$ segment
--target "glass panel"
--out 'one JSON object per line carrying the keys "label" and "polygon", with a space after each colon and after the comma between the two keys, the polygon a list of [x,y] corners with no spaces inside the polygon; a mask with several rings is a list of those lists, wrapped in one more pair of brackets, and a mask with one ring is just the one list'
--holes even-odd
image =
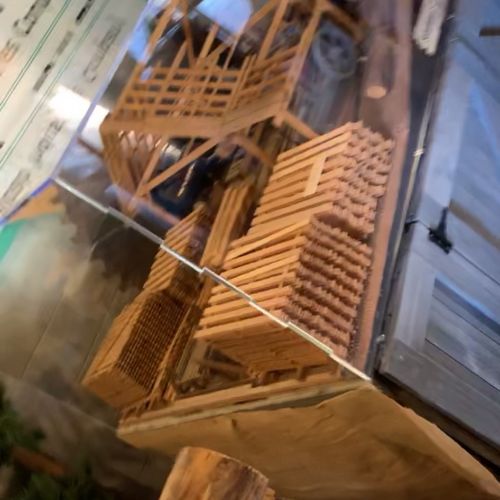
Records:
{"label": "glass panel", "polygon": [[[68,151],[54,180],[69,208],[73,197],[87,202],[91,211],[106,220],[104,243],[98,238],[94,251],[111,257],[114,266],[117,254],[107,244],[130,244],[123,236],[135,233],[158,249],[148,273],[142,275],[141,291],[116,318],[98,354],[114,348],[115,358],[98,358],[85,383],[128,417],[166,405],[173,400],[221,387],[303,377],[304,372],[335,374],[331,377],[368,377],[351,365],[357,347],[360,309],[371,262],[371,243],[378,200],[384,192],[392,143],[358,122],[358,101],[361,79],[358,61],[356,12],[345,12],[327,3],[201,1],[186,10],[186,2],[172,0],[159,10],[150,12],[136,31],[123,62],[73,147]],[[144,262],[131,245],[124,267],[134,267],[136,258]],[[111,373],[106,363],[119,364],[119,375]],[[89,229],[76,220],[72,220],[83,233]]]}
{"label": "glass panel", "polygon": [[[0,261],[2,304],[3,337],[12,348],[5,350],[2,365],[7,374],[31,384],[88,415],[114,424],[117,414],[101,403],[95,396],[118,410],[123,426],[159,409],[174,407],[180,401],[225,389],[244,390],[243,400],[255,391],[273,392],[282,386],[271,385],[282,382],[288,390],[356,378],[362,374],[342,369],[314,338],[265,309],[220,276],[184,258],[180,259],[143,227],[122,223],[115,211],[107,214],[57,186],[49,186],[31,201],[1,232],[3,253]],[[182,234],[188,217],[169,230],[165,241]],[[206,334],[215,327],[219,335]],[[205,404],[194,398],[192,404]],[[229,327],[233,338],[225,335]]]}

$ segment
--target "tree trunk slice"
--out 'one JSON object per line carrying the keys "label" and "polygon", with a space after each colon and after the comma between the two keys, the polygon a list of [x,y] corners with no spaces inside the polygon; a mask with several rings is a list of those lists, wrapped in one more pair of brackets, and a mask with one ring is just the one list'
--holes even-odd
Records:
{"label": "tree trunk slice", "polygon": [[267,496],[268,492],[268,479],[255,469],[234,459],[217,452],[203,448],[185,447],[179,452],[174,466],[163,490],[160,500],[261,500],[272,497]]}

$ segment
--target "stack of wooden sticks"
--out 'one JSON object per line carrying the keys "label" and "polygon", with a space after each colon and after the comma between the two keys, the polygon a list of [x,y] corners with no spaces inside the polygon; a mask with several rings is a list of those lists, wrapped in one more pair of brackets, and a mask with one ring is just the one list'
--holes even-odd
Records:
{"label": "stack of wooden sticks", "polygon": [[234,242],[225,260],[223,276],[251,296],[258,304],[277,317],[282,323],[262,314],[244,299],[222,286],[215,286],[196,336],[207,341],[255,373],[325,364],[325,356],[321,351],[284,326],[290,321],[331,347],[338,356],[347,357],[356,332],[356,322],[371,261],[369,238],[375,227],[377,201],[384,193],[390,162],[392,143],[357,123],[351,123],[299,146],[280,155],[260,202],[248,234]]}
{"label": "stack of wooden sticks", "polygon": [[384,140],[382,136],[367,129],[359,122],[347,124],[287,151],[280,155],[261,199],[250,229],[250,234],[273,228],[279,228],[318,213],[328,213],[331,218],[338,221],[338,225],[357,237],[363,239],[373,232],[378,198],[384,194],[387,177],[390,167],[390,155],[392,148],[392,141]]}
{"label": "stack of wooden sticks", "polygon": [[186,311],[186,304],[163,292],[151,293],[143,292],[115,319],[84,379],[83,384],[102,399],[117,408],[122,408],[147,396],[153,385],[164,353],[175,337],[175,333]]}
{"label": "stack of wooden sticks", "polygon": [[[144,289],[151,292],[165,290],[182,300],[190,300],[195,292],[199,287],[198,275],[176,258],[167,253],[163,249],[159,249],[155,258],[148,277],[144,285]],[[168,231],[164,241],[165,246],[175,251],[183,257],[195,263],[199,262],[203,254],[206,242],[210,232],[210,219],[205,205],[200,204],[186,217]]]}
{"label": "stack of wooden sticks", "polygon": [[[182,354],[178,347],[181,342],[178,331],[185,332],[183,324],[198,296],[201,286],[198,275],[178,260],[160,249],[156,257],[142,293],[135,298],[114,321],[83,381],[85,386],[113,406],[122,408],[145,398],[155,386],[161,368],[167,365],[175,365],[178,356]],[[209,229],[209,220],[205,206],[199,205],[192,213],[169,230],[165,238],[165,244],[182,255],[196,262],[200,259]]]}
{"label": "stack of wooden sticks", "polygon": [[249,210],[254,200],[255,194],[255,190],[251,180],[245,179],[239,179],[230,184],[225,190],[204,251],[199,264],[203,267],[207,267],[215,271],[219,271],[223,263],[231,241],[242,233],[243,226],[248,219]]}

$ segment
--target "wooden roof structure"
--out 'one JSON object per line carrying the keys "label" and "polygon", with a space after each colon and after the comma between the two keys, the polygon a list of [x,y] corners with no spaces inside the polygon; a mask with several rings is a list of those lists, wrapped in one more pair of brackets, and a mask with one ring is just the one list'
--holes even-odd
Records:
{"label": "wooden roof structure", "polygon": [[[349,30],[354,38],[359,39],[361,30],[344,12],[325,0],[308,2],[293,0],[270,0],[250,17],[240,31],[231,35],[221,42],[217,39],[221,29],[215,22],[211,25],[199,51],[195,49],[186,0],[172,0],[163,12],[150,39],[144,60],[137,64],[114,109],[101,125],[105,160],[113,183],[123,191],[119,196],[122,208],[134,212],[133,198],[148,198],[152,190],[210,151],[222,142],[229,141],[241,147],[264,164],[270,167],[274,161],[252,140],[249,133],[254,125],[270,119],[277,128],[286,124],[308,140],[318,135],[288,109],[316,30],[323,15],[332,16],[337,23]],[[165,65],[161,62],[149,64],[157,43],[173,20],[174,14],[180,12],[185,39],[172,61]],[[263,22],[267,24],[258,49],[242,57],[236,58],[240,41],[250,29]],[[160,173],[155,172],[165,147],[173,139],[187,139],[188,143],[175,163]],[[300,22],[298,39],[283,43],[282,32],[292,24]],[[301,15],[292,16],[292,22],[286,18],[294,8],[300,8]],[[305,22],[302,14],[305,10]]]}

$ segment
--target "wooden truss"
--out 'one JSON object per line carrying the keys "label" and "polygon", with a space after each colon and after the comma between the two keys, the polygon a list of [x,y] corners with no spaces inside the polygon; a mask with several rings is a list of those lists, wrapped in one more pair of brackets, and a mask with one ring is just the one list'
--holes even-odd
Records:
{"label": "wooden truss", "polygon": [[[195,53],[185,0],[172,0],[161,17],[148,45],[145,61],[138,64],[112,112],[101,125],[105,159],[112,180],[122,194],[120,201],[123,208],[131,209],[130,197],[147,198],[151,191],[222,142],[233,142],[270,167],[273,161],[248,135],[253,126],[269,119],[278,127],[286,124],[308,140],[318,135],[288,109],[321,16],[328,15],[351,32],[355,38],[360,38],[359,29],[346,14],[325,0],[306,1],[270,0],[248,20],[239,33],[234,34],[223,42],[218,42],[219,26],[214,23],[210,28],[199,52]],[[170,64],[147,66],[157,42],[178,10],[181,14],[185,40]],[[307,13],[308,20],[299,39],[288,46],[281,44],[280,33],[290,25],[285,16],[290,9],[299,7]],[[269,19],[268,26],[257,51],[237,61],[235,56],[239,43],[250,30],[263,21]],[[180,158],[163,172],[157,173],[156,168],[166,145],[174,138],[189,139],[188,144]]]}

